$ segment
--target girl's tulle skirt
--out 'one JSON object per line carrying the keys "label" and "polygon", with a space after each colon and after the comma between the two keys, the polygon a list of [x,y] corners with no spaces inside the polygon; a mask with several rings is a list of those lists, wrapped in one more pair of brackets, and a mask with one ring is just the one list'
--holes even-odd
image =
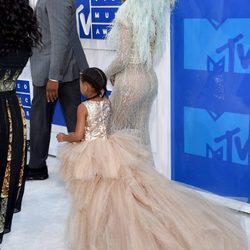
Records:
{"label": "girl's tulle skirt", "polygon": [[73,204],[69,219],[68,230],[70,248],[77,250],[163,250],[240,250],[247,249],[245,233],[240,224],[239,220],[233,212],[225,208],[217,206],[205,200],[195,191],[166,179],[154,170],[150,154],[136,140],[133,136],[120,132],[112,135],[108,138],[97,139],[74,144],[66,144],[58,155],[61,162],[61,173],[67,185],[67,189],[73,194]]}

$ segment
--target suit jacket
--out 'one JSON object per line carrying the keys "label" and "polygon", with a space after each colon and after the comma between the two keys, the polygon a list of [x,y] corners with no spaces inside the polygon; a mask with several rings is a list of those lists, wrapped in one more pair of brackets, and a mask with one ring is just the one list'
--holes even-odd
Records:
{"label": "suit jacket", "polygon": [[40,31],[42,35],[42,45],[33,49],[33,54],[31,58],[31,73],[34,86],[45,86],[48,79],[58,80],[60,82],[68,82],[79,78],[80,70],[83,70],[89,67],[79,39],[76,26],[76,16],[75,0],[38,0],[35,10],[39,25]]}

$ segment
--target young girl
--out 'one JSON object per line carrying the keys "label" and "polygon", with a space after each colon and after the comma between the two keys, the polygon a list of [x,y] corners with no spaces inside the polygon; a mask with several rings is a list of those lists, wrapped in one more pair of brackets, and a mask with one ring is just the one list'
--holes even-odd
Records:
{"label": "young girl", "polygon": [[142,147],[136,138],[124,131],[119,131],[109,136],[108,129],[111,112],[110,102],[106,96],[106,76],[102,71],[96,68],[91,68],[84,71],[81,77],[81,91],[88,99],[78,107],[77,118],[77,124],[75,133],[68,135],[58,133],[58,141],[79,142],[66,144],[58,156],[61,161],[61,173],[67,183],[67,187],[73,196],[73,205],[70,215],[68,232],[70,241],[70,248],[77,250],[214,250],[240,250],[247,249],[245,234],[235,216],[224,208],[216,207],[199,196],[196,192],[168,180],[156,172],[152,167],[153,163],[149,152]]}

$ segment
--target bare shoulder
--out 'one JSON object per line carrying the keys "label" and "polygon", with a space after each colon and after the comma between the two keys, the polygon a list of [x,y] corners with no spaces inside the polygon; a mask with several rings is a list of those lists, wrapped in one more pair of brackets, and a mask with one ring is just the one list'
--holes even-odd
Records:
{"label": "bare shoulder", "polygon": [[82,103],[78,105],[77,112],[78,114],[82,114],[87,115],[88,111],[87,112],[87,107],[83,104],[85,103]]}

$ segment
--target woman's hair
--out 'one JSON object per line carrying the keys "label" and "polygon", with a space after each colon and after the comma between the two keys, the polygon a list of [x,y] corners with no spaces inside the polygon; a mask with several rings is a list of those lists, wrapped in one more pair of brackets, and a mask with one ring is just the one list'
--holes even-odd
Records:
{"label": "woman's hair", "polygon": [[100,69],[95,67],[90,67],[92,68],[88,68],[81,72],[80,75],[81,82],[88,82],[95,90],[97,94],[103,97],[106,95],[107,91],[106,84],[107,86],[107,78],[104,72]]}
{"label": "woman's hair", "polygon": [[10,50],[18,51],[23,49],[29,51],[31,55],[31,49],[41,43],[41,35],[38,29],[38,25],[36,17],[33,10],[29,4],[29,0],[0,0],[0,11],[1,15],[0,22],[0,57],[8,54]]}
{"label": "woman's hair", "polygon": [[118,47],[119,45],[120,25],[131,28],[131,39],[133,39],[134,50],[138,55],[142,63],[144,63],[149,67],[151,67],[153,63],[158,63],[162,55],[165,48],[167,33],[166,35],[166,30],[167,18],[175,4],[176,0],[126,0],[119,9],[114,22],[113,27],[109,33],[108,38],[114,45]]}

